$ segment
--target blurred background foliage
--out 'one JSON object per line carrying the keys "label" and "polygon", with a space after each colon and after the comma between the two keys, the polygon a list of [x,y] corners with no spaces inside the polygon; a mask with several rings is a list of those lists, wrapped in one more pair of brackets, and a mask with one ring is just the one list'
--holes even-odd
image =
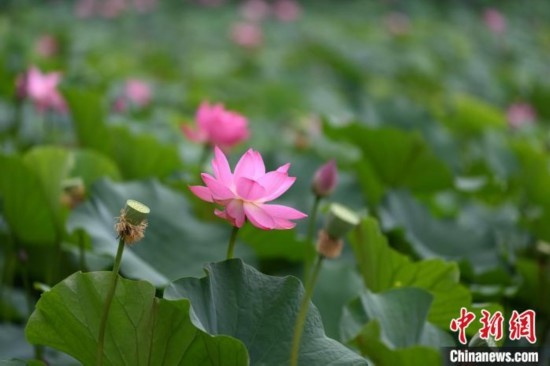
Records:
{"label": "blurred background foliage", "polygon": [[[159,288],[183,276],[201,276],[203,264],[221,259],[229,228],[212,216],[211,207],[192,197],[186,186],[199,181],[199,172],[208,169],[200,160],[202,147],[186,140],[179,129],[183,123],[193,123],[195,110],[201,101],[221,102],[249,118],[252,138],[230,153],[232,163],[250,146],[262,152],[269,170],[290,161],[297,182],[280,200],[307,213],[314,200],[309,188],[314,171],[326,160],[336,158],[340,171],[340,184],[331,199],[355,208],[366,217],[358,232],[352,235],[341,259],[326,264],[314,297],[328,335],[367,356],[390,364],[419,354],[437,358],[430,347],[449,343],[448,324],[461,307],[512,310],[535,309],[539,344],[550,346],[550,79],[550,3],[540,1],[428,1],[303,1],[294,13],[277,13],[274,1],[269,14],[255,13],[245,3],[233,1],[63,1],[1,0],[0,5],[0,241],[1,249],[0,358],[32,358],[32,351],[22,335],[26,319],[40,292],[24,290],[31,282],[51,286],[75,271],[108,269],[116,250],[112,218],[130,195],[151,206],[153,214],[147,238],[126,254],[121,270],[126,277],[146,279]],[[237,255],[266,274],[300,274],[300,261],[312,252],[303,239],[307,224],[300,224],[295,232],[261,232],[248,226],[242,230]],[[17,81],[32,65],[45,72],[62,72],[60,90],[68,105],[68,113],[40,112],[17,92]],[[410,329],[419,339],[395,340],[383,314],[365,316],[364,303],[393,303],[409,296],[417,299],[421,329]],[[124,99],[127,80],[138,80],[148,86],[151,98],[144,103]],[[83,182],[82,196],[67,195],[66,179],[78,177]],[[360,348],[361,337],[371,343],[383,348]],[[51,362],[60,356],[47,351]]]}

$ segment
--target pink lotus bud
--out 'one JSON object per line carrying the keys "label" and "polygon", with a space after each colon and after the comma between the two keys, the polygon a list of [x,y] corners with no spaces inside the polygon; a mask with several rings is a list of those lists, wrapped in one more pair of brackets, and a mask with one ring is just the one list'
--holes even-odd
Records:
{"label": "pink lotus bud", "polygon": [[335,188],[337,184],[338,178],[338,173],[336,163],[334,158],[327,163],[323,165],[316,171],[314,176],[312,185],[312,189],[315,194],[320,197],[325,197],[331,194]]}
{"label": "pink lotus bud", "polygon": [[300,6],[296,1],[290,0],[278,0],[273,6],[273,11],[277,19],[284,22],[291,22],[296,20],[300,17],[302,10]]}
{"label": "pink lotus bud", "polygon": [[231,39],[237,44],[243,47],[248,48],[255,48],[259,46],[263,43],[263,34],[262,30],[258,25],[251,23],[235,23],[231,28]]}
{"label": "pink lotus bud", "polygon": [[484,21],[487,26],[493,33],[497,34],[501,34],[505,32],[506,28],[506,20],[502,13],[497,10],[492,8],[489,8],[484,11]]}
{"label": "pink lotus bud", "polygon": [[508,107],[507,112],[507,116],[508,122],[510,127],[514,128],[518,128],[524,125],[531,124],[535,121],[536,117],[536,112],[530,104],[526,103],[514,103]]}

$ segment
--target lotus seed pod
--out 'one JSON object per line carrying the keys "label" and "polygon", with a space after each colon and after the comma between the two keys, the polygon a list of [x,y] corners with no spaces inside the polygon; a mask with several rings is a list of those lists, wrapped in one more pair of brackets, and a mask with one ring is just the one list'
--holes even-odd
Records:
{"label": "lotus seed pod", "polygon": [[138,225],[144,221],[147,217],[150,212],[149,207],[137,201],[133,200],[127,200],[125,209],[125,213],[126,219],[129,223],[134,225]]}
{"label": "lotus seed pod", "polygon": [[332,259],[339,257],[341,253],[344,244],[343,239],[337,239],[331,238],[325,230],[320,230],[319,233],[317,243],[317,252],[323,256],[327,258]]}
{"label": "lotus seed pod", "polygon": [[123,239],[125,244],[132,244],[140,240],[144,237],[144,233],[147,226],[147,217],[150,211],[149,207],[135,200],[127,200],[126,205],[121,211],[121,215],[115,227],[119,238]]}
{"label": "lotus seed pod", "polygon": [[348,208],[340,204],[335,203],[330,206],[330,208],[325,227],[325,229],[330,237],[334,239],[339,239],[344,237],[345,235],[359,224],[360,220],[359,216],[354,212]]}

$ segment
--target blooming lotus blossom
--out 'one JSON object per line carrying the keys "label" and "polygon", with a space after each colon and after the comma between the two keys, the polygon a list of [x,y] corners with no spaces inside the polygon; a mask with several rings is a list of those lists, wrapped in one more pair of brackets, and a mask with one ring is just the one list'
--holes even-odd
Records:
{"label": "blooming lotus blossom", "polygon": [[263,33],[262,28],[258,25],[254,23],[243,22],[239,22],[232,25],[230,32],[230,36],[232,41],[238,45],[243,47],[252,49],[260,46],[263,42]]}
{"label": "blooming lotus blossom", "polygon": [[507,112],[507,116],[508,122],[510,127],[514,128],[518,128],[524,125],[532,124],[536,118],[536,112],[530,104],[526,103],[514,103],[508,107]]}
{"label": "blooming lotus blossom", "polygon": [[228,149],[245,140],[249,137],[248,122],[246,118],[238,113],[226,110],[222,104],[217,104],[211,105],[207,102],[202,102],[196,113],[197,129],[194,129],[186,125],[182,125],[182,130],[186,137],[195,142],[204,143],[214,146],[218,146],[223,149]]}
{"label": "blooming lotus blossom", "polygon": [[206,186],[189,186],[192,192],[204,201],[216,203],[224,207],[224,210],[215,209],[215,215],[228,221],[234,226],[238,228],[242,227],[246,220],[250,221],[253,225],[263,230],[280,229],[292,229],[296,224],[290,220],[304,219],[307,215],[291,207],[266,203],[277,198],[289,189],[295,181],[295,177],[288,177],[289,162],[274,171],[266,173],[263,160],[259,152],[249,149],[240,159],[232,173],[228,162],[222,151],[216,147],[212,165],[214,176],[205,173],[201,175]]}
{"label": "blooming lotus blossom", "polygon": [[66,105],[63,98],[57,89],[58,84],[61,80],[61,73],[57,72],[46,73],[42,73],[36,67],[32,67],[23,77],[18,79],[17,84],[20,95],[28,98],[34,102],[36,108],[39,112],[43,112],[47,110],[52,110],[60,112],[66,111]]}
{"label": "blooming lotus blossom", "polygon": [[335,160],[333,159],[327,163],[323,165],[315,172],[312,184],[313,191],[317,196],[321,197],[325,197],[331,194],[335,188],[337,184],[338,180],[338,172]]}
{"label": "blooming lotus blossom", "polygon": [[506,20],[502,13],[495,9],[489,8],[484,11],[484,21],[487,26],[493,33],[497,34],[501,34],[505,32],[506,28]]}

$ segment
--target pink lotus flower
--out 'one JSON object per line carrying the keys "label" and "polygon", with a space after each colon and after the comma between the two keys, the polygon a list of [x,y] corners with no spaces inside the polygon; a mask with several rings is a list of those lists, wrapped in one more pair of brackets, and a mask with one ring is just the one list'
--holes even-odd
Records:
{"label": "pink lotus flower", "polygon": [[196,113],[197,129],[194,129],[186,125],[182,125],[182,130],[186,137],[195,142],[204,143],[214,146],[218,146],[223,149],[228,149],[245,140],[249,137],[248,122],[246,118],[238,113],[226,110],[222,104],[217,104],[211,105],[207,102],[202,102]]}
{"label": "pink lotus flower", "polygon": [[17,83],[18,89],[22,95],[28,98],[34,102],[36,108],[39,112],[43,112],[49,109],[59,112],[66,112],[66,105],[64,100],[60,93],[58,92],[57,87],[61,79],[61,72],[41,73],[36,67],[32,67],[23,77],[18,79]]}
{"label": "pink lotus flower", "polygon": [[287,173],[290,166],[288,163],[271,172],[266,173],[263,160],[259,152],[249,149],[241,158],[237,164],[233,174],[224,153],[217,146],[212,164],[214,176],[205,173],[201,175],[206,186],[189,186],[192,192],[204,201],[217,203],[225,208],[223,211],[216,208],[215,213],[218,217],[225,219],[238,228],[242,227],[246,220],[250,221],[253,225],[263,230],[280,229],[292,229],[296,224],[290,220],[304,219],[307,215],[291,207],[266,203],[277,198],[289,189],[295,181],[295,177],[289,177]]}
{"label": "pink lotus flower", "polygon": [[484,21],[487,26],[493,33],[497,34],[501,34],[505,32],[506,28],[506,20],[502,13],[497,10],[492,8],[489,8],[484,11]]}
{"label": "pink lotus flower", "polygon": [[530,104],[526,103],[514,103],[508,107],[507,112],[507,116],[508,122],[510,127],[514,128],[518,128],[524,125],[531,124],[535,121],[536,117],[536,112]]}
{"label": "pink lotus flower", "polygon": [[230,32],[230,36],[233,42],[243,47],[252,49],[260,46],[263,42],[263,33],[261,27],[254,23],[239,22],[232,25]]}
{"label": "pink lotus flower", "polygon": [[312,186],[313,191],[317,196],[321,197],[325,197],[331,194],[335,188],[337,184],[338,180],[338,172],[335,160],[333,159],[327,163],[323,165],[316,171],[313,179]]}

